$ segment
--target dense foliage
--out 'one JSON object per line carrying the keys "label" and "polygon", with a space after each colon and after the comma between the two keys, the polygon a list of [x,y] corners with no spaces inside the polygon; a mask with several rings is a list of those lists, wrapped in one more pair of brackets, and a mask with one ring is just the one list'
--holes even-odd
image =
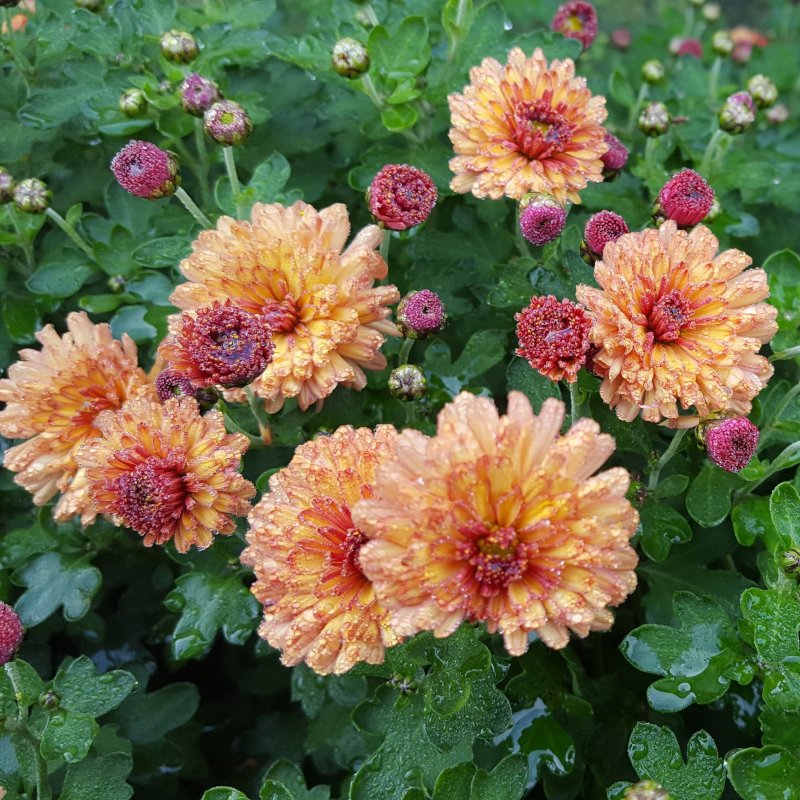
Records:
{"label": "dense foliage", "polygon": [[[307,666],[283,667],[277,651],[255,635],[262,609],[249,590],[253,572],[239,561],[248,522],[204,551],[143,546],[141,536],[102,517],[89,526],[52,520],[52,503],[35,509],[8,469],[0,473],[0,598],[14,607],[26,629],[19,655],[0,670],[0,783],[7,799],[123,800],[131,795],[212,800],[380,800],[621,798],[629,784],[649,777],[679,800],[800,800],[800,599],[800,472],[800,257],[794,252],[800,175],[800,89],[796,71],[800,8],[789,2],[726,4],[721,18],[689,2],[598,3],[599,34],[589,49],[549,29],[557,3],[525,0],[292,0],[115,0],[95,11],[69,0],[39,0],[35,11],[3,7],[4,21],[27,12],[27,25],[4,28],[0,58],[0,162],[17,179],[44,179],[60,219],[0,204],[0,363],[7,368],[47,322],[63,333],[68,312],[81,310],[137,342],[141,367],[149,371],[174,309],[169,300],[200,227],[175,198],[146,201],[121,190],[108,166],[130,139],[145,139],[178,154],[185,190],[214,222],[222,213],[246,218],[253,203],[346,204],[354,233],[372,221],[363,194],[384,164],[411,164],[432,176],[440,197],[425,224],[391,236],[389,279],[401,291],[433,289],[447,308],[448,328],[409,350],[398,337],[383,344],[388,369],[370,372],[363,391],[338,386],[320,409],[301,410],[294,399],[268,418],[272,444],[248,450],[242,469],[261,495],[298,446],[343,425],[412,427],[433,435],[437,412],[463,389],[492,399],[503,409],[510,389],[521,390],[537,412],[545,398],[561,397],[576,416],[593,417],[617,442],[608,466],[624,466],[635,478],[628,496],[639,511],[637,591],[615,611],[614,627],[553,651],[536,637],[525,656],[509,657],[500,635],[466,623],[446,639],[424,632],[387,651],[384,665],[359,665],[342,676],[320,676]],[[776,372],[754,402],[750,419],[761,429],[757,456],[735,475],[713,465],[696,439],[640,419],[623,423],[599,397],[599,379],[584,369],[572,387],[546,379],[516,355],[515,316],[536,294],[576,300],[576,286],[595,282],[579,251],[586,219],[603,208],[620,213],[633,231],[650,226],[653,203],[670,175],[685,166],[701,171],[721,206],[706,222],[724,249],[741,248],[766,270],[780,329],[767,348]],[[472,66],[517,46],[528,55],[541,46],[547,58],[572,58],[594,94],[607,97],[607,128],[630,149],[630,159],[618,178],[584,188],[559,239],[534,248],[519,235],[517,203],[451,192],[448,94],[464,90]],[[224,96],[245,106],[254,128],[246,143],[234,147],[241,191],[232,190],[221,147],[204,137],[201,121],[182,110],[178,88],[190,70],[216,80]],[[717,114],[725,99],[758,73],[770,77],[791,114],[785,121],[761,111],[740,135],[720,134]],[[330,49],[346,35],[368,44],[370,84],[335,73]],[[422,367],[428,382],[426,397],[408,403],[389,394],[387,376],[402,358]],[[739,62],[712,51],[712,35],[740,24],[766,36]],[[201,47],[190,65],[168,60],[159,52],[159,38],[172,28],[191,32]],[[665,103],[674,121],[665,134],[649,138],[636,126],[640,109],[651,100]],[[227,423],[259,444],[259,429],[246,404],[227,403]],[[676,36],[700,38],[703,56],[669,51]],[[663,82],[642,82],[642,64],[656,57],[665,65]],[[147,102],[121,112],[120,94],[139,88]]]}

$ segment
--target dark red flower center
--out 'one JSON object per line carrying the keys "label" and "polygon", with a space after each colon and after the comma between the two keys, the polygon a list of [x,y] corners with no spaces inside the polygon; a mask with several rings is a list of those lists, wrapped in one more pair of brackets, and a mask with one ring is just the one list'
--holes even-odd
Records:
{"label": "dark red flower center", "polygon": [[528,560],[525,546],[519,543],[516,530],[510,527],[500,527],[482,522],[473,522],[461,528],[461,533],[467,536],[468,540],[460,545],[460,556],[468,562],[473,569],[473,575],[482,596],[489,597],[498,594],[512,582],[520,579],[528,567]]}
{"label": "dark red flower center", "polygon": [[686,297],[678,290],[673,290],[662,295],[654,304],[647,319],[647,328],[656,342],[672,342],[677,340],[680,336],[682,329],[690,318],[691,306]]}
{"label": "dark red flower center", "polygon": [[299,320],[299,310],[297,304],[291,296],[287,295],[282,301],[272,300],[268,300],[263,304],[261,316],[269,329],[275,333],[288,333],[294,330]]}

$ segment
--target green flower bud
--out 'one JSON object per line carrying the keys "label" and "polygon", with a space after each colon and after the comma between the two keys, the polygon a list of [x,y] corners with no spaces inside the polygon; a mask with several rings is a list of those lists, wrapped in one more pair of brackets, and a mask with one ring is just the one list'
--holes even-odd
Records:
{"label": "green flower bud", "polygon": [[13,193],[15,182],[11,173],[4,167],[0,166],[0,205],[9,202],[13,199]]}
{"label": "green flower bud", "polygon": [[166,60],[176,63],[189,63],[197,57],[198,53],[198,47],[195,38],[187,32],[174,29],[163,34],[160,40],[160,50]]}
{"label": "green flower bud", "polygon": [[671,122],[671,116],[666,106],[660,102],[653,102],[644,107],[639,117],[638,124],[640,130],[648,136],[654,137],[662,135],[667,132]]}
{"label": "green flower bud", "polygon": [[644,63],[642,67],[642,79],[647,83],[653,85],[660,83],[664,80],[665,74],[665,70],[662,62],[656,59],[651,59]]}
{"label": "green flower bud", "polygon": [[355,78],[369,70],[370,60],[365,45],[357,40],[349,37],[345,37],[336,42],[332,50],[332,67],[337,74],[350,79]]}
{"label": "green flower bud", "polygon": [[743,132],[752,125],[755,120],[755,107],[752,97],[746,92],[738,92],[729,97],[718,114],[719,125],[722,130],[735,135]]}
{"label": "green flower bud", "polygon": [[748,81],[747,88],[750,95],[758,108],[767,108],[771,106],[776,102],[778,95],[777,88],[772,80],[762,74],[757,74]]}
{"label": "green flower bud", "polygon": [[222,100],[213,104],[204,114],[204,129],[211,139],[220,144],[230,146],[244,143],[252,132],[253,127],[251,119],[244,108],[239,104],[229,100]]}
{"label": "green flower bud", "polygon": [[703,5],[701,13],[705,21],[712,23],[718,21],[721,15],[721,8],[719,4],[715,2],[707,3]]}
{"label": "green flower bud", "polygon": [[713,52],[717,55],[725,57],[729,56],[733,51],[735,46],[731,37],[727,31],[718,31],[713,34],[711,44]]}
{"label": "green flower bud", "polygon": [[427,393],[427,380],[421,368],[415,365],[406,364],[396,368],[391,373],[388,380],[388,388],[393,397],[406,401],[418,400]]}
{"label": "green flower bud", "polygon": [[39,698],[38,702],[45,710],[56,710],[60,705],[61,698],[55,691],[50,690],[42,693]]}
{"label": "green flower bud", "polygon": [[15,204],[18,209],[27,213],[43,213],[49,207],[52,193],[47,187],[45,183],[36,178],[29,178],[17,184],[13,191],[13,199]]}
{"label": "green flower bud", "polygon": [[800,572],[800,548],[792,548],[786,551],[785,551],[781,558],[781,565],[785,573],[795,576]]}
{"label": "green flower bud", "polygon": [[107,282],[107,285],[111,292],[117,294],[125,290],[126,283],[126,279],[120,275],[110,276]]}
{"label": "green flower bud", "polygon": [[138,117],[146,111],[148,103],[144,92],[138,88],[132,88],[127,90],[120,96],[119,103],[119,109],[125,116],[132,117]]}

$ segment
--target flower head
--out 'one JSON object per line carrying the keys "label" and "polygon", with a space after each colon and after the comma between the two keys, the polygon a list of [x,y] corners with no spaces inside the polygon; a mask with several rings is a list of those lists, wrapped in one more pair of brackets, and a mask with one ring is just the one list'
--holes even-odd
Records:
{"label": "flower head", "polygon": [[15,184],[13,176],[5,167],[0,166],[0,204],[7,203],[13,199],[13,191]]}
{"label": "flower head", "polygon": [[189,63],[197,57],[198,53],[198,47],[195,39],[189,32],[173,29],[162,34],[160,41],[160,50],[166,60],[176,63]]}
{"label": "flower head", "polygon": [[759,429],[747,419],[742,417],[713,421],[703,427],[702,436],[707,449],[709,459],[717,466],[729,472],[739,472],[747,466],[755,453],[759,439]]}
{"label": "flower head", "polygon": [[398,328],[403,336],[413,339],[424,339],[436,334],[443,330],[447,321],[447,316],[445,308],[439,296],[430,290],[425,289],[410,292],[401,299],[396,312]]}
{"label": "flower head", "polygon": [[629,228],[623,217],[609,210],[603,210],[593,215],[587,220],[584,231],[584,243],[588,259],[593,263],[596,259],[601,258],[606,244],[615,241],[622,235],[629,232]]}
{"label": "flower head", "polygon": [[158,354],[178,372],[188,378],[196,387],[219,386],[230,388],[246,386],[262,374],[272,359],[274,351],[269,324],[264,317],[234,306],[229,299],[224,304],[216,301],[193,314],[188,312],[181,314],[175,326],[176,332],[161,343]]}
{"label": "flower head", "polygon": [[193,116],[201,117],[212,105],[220,100],[221,96],[218,85],[212,80],[204,77],[197,73],[191,73],[183,80],[180,90],[182,109]]}
{"label": "flower head", "polygon": [[566,223],[567,214],[565,209],[556,202],[544,200],[546,201],[534,201],[525,205],[519,219],[520,228],[523,235],[529,242],[537,246],[545,245],[555,240],[562,232]]}
{"label": "flower head", "polygon": [[73,457],[83,443],[100,434],[94,420],[101,411],[119,409],[127,399],[147,384],[145,375],[137,364],[137,348],[127,334],[119,341],[114,340],[107,324],[94,325],[83,311],[67,315],[67,331],[61,338],[50,324],[36,335],[42,346],[41,351],[25,349],[20,352],[20,361],[9,367],[8,378],[0,380],[0,400],[8,404],[0,414],[0,434],[8,438],[29,440],[5,452],[4,467],[19,474],[14,481],[32,493],[35,506],[43,505],[61,491],[62,495],[52,514],[57,521],[66,521],[78,513],[86,525],[95,519],[95,513],[87,493],[85,476]]}
{"label": "flower head", "polygon": [[520,343],[515,355],[525,358],[531,366],[547,378],[556,381],[563,378],[571,383],[576,380],[578,372],[584,363],[589,345],[589,334],[591,320],[583,308],[566,299],[559,302],[554,296],[532,297],[529,306],[514,316],[517,323],[516,332]]}
{"label": "flower head", "polygon": [[171,369],[166,369],[159,373],[154,382],[154,385],[159,398],[163,402],[173,397],[195,397],[196,391],[196,387],[186,375]]}
{"label": "flower head", "polygon": [[364,73],[369,69],[370,61],[366,46],[361,42],[350,37],[344,37],[336,42],[332,50],[331,56],[332,66],[335,72],[344,77],[352,79]]}
{"label": "flower head", "polygon": [[367,383],[363,369],[384,369],[386,360],[378,351],[386,335],[397,335],[397,328],[388,320],[389,306],[400,298],[396,286],[374,286],[374,281],[387,277],[387,265],[376,251],[383,233],[375,226],[367,226],[342,253],[350,228],[346,208],[341,204],[319,211],[300,201],[291,206],[254,204],[250,222],[221,217],[214,229],[202,232],[193,245],[193,253],[180,266],[188,282],[177,287],[170,299],[179,309],[192,310],[230,299],[233,306],[263,317],[271,329],[275,349],[273,360],[251,386],[256,395],[267,400],[270,413],[279,409],[288,397],[297,397],[301,409],[327,397],[339,382],[360,390]]}
{"label": "flower head", "polygon": [[548,192],[560,203],[581,202],[578,193],[590,181],[602,181],[602,155],[607,151],[602,124],[606,117],[605,97],[592,97],[583,78],[575,77],[573,60],[553,61],[549,66],[540,48],[528,59],[518,47],[510,51],[506,66],[489,57],[470,71],[471,82],[462,93],[448,96],[453,126],[449,133],[456,155],[449,165],[455,174],[450,187],[457,193],[472,192],[474,196],[498,199],[504,195],[519,200],[529,192]]}
{"label": "flower head", "polygon": [[22,643],[24,632],[19,616],[13,608],[0,600],[0,666],[8,663],[14,656]]}
{"label": "flower head", "polygon": [[592,4],[583,0],[573,0],[559,7],[551,22],[551,30],[562,33],[565,37],[580,40],[584,50],[588,49],[596,37],[598,30],[598,20],[596,11]]}
{"label": "flower head", "polygon": [[192,545],[202,549],[210,545],[215,534],[231,534],[236,528],[230,515],[245,515],[250,509],[249,499],[255,494],[255,487],[238,473],[242,453],[248,448],[248,439],[240,434],[226,434],[223,415],[215,410],[201,417],[196,400],[186,397],[172,398],[163,403],[138,395],[116,413],[104,412],[95,421],[102,434],[81,448],[76,458],[86,472],[92,498],[98,512],[112,515],[120,523],[143,535],[145,547],[173,540],[179,552],[186,552]]}
{"label": "flower head", "polygon": [[[765,271],[758,269],[745,271],[752,260],[742,251],[730,250],[718,253],[718,240],[702,225],[689,232],[679,231],[674,221],[667,221],[658,229],[626,234],[605,247],[602,260],[595,264],[595,277],[600,289],[578,286],[577,299],[587,306],[594,320],[589,339],[600,349],[593,359],[594,368],[604,376],[600,394],[622,420],[632,421],[640,412],[644,419],[655,423],[666,419],[671,427],[691,427],[714,411],[742,417],[749,413],[752,399],[761,391],[774,370],[765,358],[755,354],[776,333],[776,309],[762,301],[769,295]],[[678,402],[684,410],[694,406],[697,414],[679,417]]]}
{"label": "flower head", "polygon": [[253,129],[253,124],[245,108],[236,102],[228,100],[219,100],[211,105],[204,113],[204,129],[211,139],[220,145],[230,146],[242,144],[248,139]]}
{"label": "flower head", "polygon": [[379,224],[393,230],[406,230],[422,223],[428,218],[437,200],[438,192],[434,183],[428,174],[421,170],[405,164],[391,164],[383,167],[375,176],[368,190],[367,196],[370,213]]}
{"label": "flower head", "polygon": [[501,631],[508,651],[517,656],[528,648],[528,633],[535,631],[548,646],[560,648],[567,644],[570,629],[580,636],[612,626],[610,606],[617,605],[635,588],[637,556],[628,541],[637,528],[637,513],[625,498],[630,476],[619,467],[591,476],[614,451],[614,442],[590,419],[581,419],[564,437],[558,437],[565,410],[562,402],[547,398],[537,418],[522,393],[510,393],[507,416],[501,417],[490,400],[463,392],[439,414],[437,433],[432,439],[410,428],[398,435],[395,458],[378,469],[379,498],[362,500],[353,511],[354,524],[371,540],[361,550],[361,565],[392,617],[392,623],[400,636],[431,629],[437,637],[450,635],[462,621],[485,621],[490,632]]}
{"label": "flower head", "polygon": [[153,200],[172,195],[180,184],[181,179],[177,157],[173,153],[164,150],[149,142],[133,140],[114,156],[110,166],[119,185],[126,191],[137,197]]}
{"label": "flower head", "polygon": [[15,206],[22,211],[36,214],[45,212],[50,205],[52,193],[44,182],[36,178],[28,178],[16,184],[12,191]]}
{"label": "flower head", "polygon": [[290,464],[270,478],[270,490],[251,511],[249,518],[248,546],[240,558],[254,569],[256,579],[251,590],[264,607],[264,618],[258,633],[282,653],[282,662],[289,667],[304,661],[317,673],[345,673],[358,662],[383,663],[385,649],[399,642],[390,626],[387,612],[376,598],[373,587],[362,571],[361,550],[366,538],[352,521],[351,510],[360,499],[375,497],[375,471],[393,454],[396,432],[391,426],[381,425],[374,431],[343,426],[330,436],[316,439],[298,447]]}
{"label": "flower head", "polygon": [[405,401],[413,401],[422,398],[427,392],[427,380],[423,371],[418,365],[405,364],[396,368],[390,373],[387,384],[389,391],[392,396]]}
{"label": "flower head", "polygon": [[605,133],[604,142],[608,145],[608,150],[601,157],[604,167],[604,172],[612,174],[618,172],[624,168],[627,163],[629,153],[628,149],[618,138],[611,134]]}
{"label": "flower head", "polygon": [[690,169],[683,169],[674,175],[660,190],[657,204],[659,213],[667,219],[674,221],[679,227],[690,227],[695,225],[705,218],[711,209],[715,198],[714,191],[701,175]]}

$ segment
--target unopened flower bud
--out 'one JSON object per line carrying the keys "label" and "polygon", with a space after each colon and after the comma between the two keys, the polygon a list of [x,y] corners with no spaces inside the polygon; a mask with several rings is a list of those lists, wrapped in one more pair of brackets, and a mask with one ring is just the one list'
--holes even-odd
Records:
{"label": "unopened flower bud", "polygon": [[220,144],[228,146],[243,144],[249,137],[253,129],[252,121],[244,107],[237,103],[229,100],[222,100],[213,104],[204,114],[204,129],[211,139]]}
{"label": "unopened flower bud", "polygon": [[212,105],[220,100],[221,96],[218,86],[215,82],[196,73],[190,73],[184,80],[181,86],[181,102],[183,110],[194,116],[201,117]]}
{"label": "unopened flower bud", "polygon": [[610,242],[616,241],[620,236],[629,232],[629,228],[623,217],[609,210],[604,210],[595,214],[588,219],[584,230],[584,237],[581,243],[581,254],[585,261],[591,265],[597,260],[602,258],[604,247]]}
{"label": "unopened flower bud", "polygon": [[44,213],[50,205],[50,201],[52,194],[44,182],[36,178],[29,178],[18,183],[13,190],[13,200],[16,207],[20,210],[29,213]]}
{"label": "unopened flower bud", "polygon": [[771,106],[776,102],[778,95],[777,88],[772,80],[762,74],[757,74],[749,79],[747,86],[750,95],[758,108],[767,108]]}
{"label": "unopened flower bud", "polygon": [[118,294],[125,290],[126,283],[126,279],[121,275],[110,276],[107,282],[108,287],[112,293]]}
{"label": "unopened flower bud", "polygon": [[394,230],[406,230],[416,226],[427,220],[437,201],[438,192],[435,184],[429,175],[422,170],[407,164],[387,164],[374,177],[367,192],[367,201],[371,214],[379,225]]}
{"label": "unopened flower bud", "polygon": [[701,426],[700,435],[707,449],[708,457],[714,464],[722,469],[733,473],[738,472],[746,467],[756,452],[759,439],[759,429],[745,417],[720,420],[714,420]]}
{"label": "unopened flower bud", "polygon": [[551,22],[551,30],[559,32],[566,37],[580,41],[584,50],[588,49],[596,37],[598,30],[598,20],[597,13],[592,4],[583,0],[571,0],[558,8]]}
{"label": "unopened flower bud", "polygon": [[785,104],[780,103],[767,110],[766,117],[769,123],[774,125],[778,125],[786,121],[789,117],[789,109]]}
{"label": "unopened flower bud", "polygon": [[721,15],[721,6],[715,2],[710,3],[705,3],[702,8],[701,12],[705,21],[711,23],[718,21]]}
{"label": "unopened flower bud", "polygon": [[38,701],[42,708],[49,711],[57,709],[60,706],[61,698],[55,691],[49,690],[41,694]]}
{"label": "unopened flower bud", "polygon": [[719,124],[721,129],[732,134],[740,134],[752,125],[755,120],[755,105],[751,96],[746,92],[737,92],[727,98],[718,115]]}
{"label": "unopened flower bud", "polygon": [[646,83],[653,85],[661,83],[664,79],[665,75],[665,70],[662,62],[656,59],[651,59],[644,63],[641,70],[642,78]]}
{"label": "unopened flower bud", "polygon": [[13,199],[13,191],[15,184],[14,178],[8,170],[1,166],[0,167],[0,205],[9,202]]}
{"label": "unopened flower bud", "polygon": [[172,195],[180,184],[179,163],[175,154],[161,149],[149,142],[133,140],[113,158],[110,167],[121,187],[135,196],[153,200]]}
{"label": "unopened flower bud", "polygon": [[106,0],[75,0],[75,7],[82,8],[91,12],[98,12],[102,10]]}
{"label": "unopened flower bud", "polygon": [[412,339],[424,339],[439,333],[445,327],[447,320],[446,311],[439,296],[430,290],[425,289],[418,291],[413,291],[403,297],[398,305],[396,316],[398,328],[403,336]]}
{"label": "unopened flower bud", "polygon": [[658,784],[651,780],[647,779],[639,782],[628,787],[623,794],[624,800],[673,800],[673,796],[664,789]]}
{"label": "unopened flower bud", "polygon": [[669,128],[671,120],[671,116],[666,106],[660,102],[653,102],[645,106],[640,115],[638,121],[639,128],[646,136],[655,137],[665,134]]}
{"label": "unopened flower bud", "polygon": [[532,193],[525,196],[520,203],[520,214],[519,221],[520,229],[524,237],[533,245],[540,246],[547,244],[555,240],[562,232],[566,224],[567,212],[551,195],[536,193]]}
{"label": "unopened flower bud", "polygon": [[421,399],[427,393],[427,380],[421,368],[415,365],[406,364],[396,368],[390,373],[388,380],[388,389],[392,396],[405,401],[412,401]]}
{"label": "unopened flower bud", "polygon": [[336,42],[332,50],[332,66],[335,72],[344,77],[352,79],[368,71],[370,62],[366,46],[354,38],[346,37]]}
{"label": "unopened flower bud", "polygon": [[674,37],[670,42],[670,52],[679,57],[684,56],[691,56],[698,59],[702,59],[703,53],[702,43],[698,39],[689,37]]}
{"label": "unopened flower bud", "polygon": [[197,57],[198,53],[198,47],[195,38],[188,32],[173,29],[163,34],[160,40],[160,50],[166,60],[176,63],[189,63]]}
{"label": "unopened flower bud", "polygon": [[0,665],[6,664],[14,657],[22,642],[24,634],[23,626],[17,613],[12,607],[3,602],[0,602]]}
{"label": "unopened flower bud", "polygon": [[625,166],[628,160],[629,152],[626,146],[615,136],[607,132],[604,137],[604,141],[608,146],[608,150],[601,157],[604,166],[603,171],[603,175],[606,180],[613,179]]}
{"label": "unopened flower bud", "polygon": [[630,30],[627,28],[618,28],[611,32],[611,43],[614,48],[623,52],[628,50],[632,41],[632,36]]}
{"label": "unopened flower bud", "polygon": [[679,227],[687,228],[695,225],[704,219],[710,211],[715,198],[715,193],[709,184],[696,171],[689,169],[683,169],[677,173],[664,185],[660,191],[654,212],[656,218],[662,217],[676,222]]}
{"label": "unopened flower bud", "polygon": [[717,31],[713,34],[711,44],[712,50],[716,55],[724,57],[730,56],[734,49],[734,43],[730,35],[727,31]]}
{"label": "unopened flower bud", "polygon": [[191,380],[185,375],[171,369],[166,369],[159,373],[154,382],[156,391],[160,400],[163,402],[173,397],[195,397],[196,392],[196,388]]}
{"label": "unopened flower bud", "polygon": [[135,117],[139,116],[146,111],[148,103],[144,92],[138,88],[130,88],[121,95],[118,103],[119,109],[123,114],[129,117]]}

